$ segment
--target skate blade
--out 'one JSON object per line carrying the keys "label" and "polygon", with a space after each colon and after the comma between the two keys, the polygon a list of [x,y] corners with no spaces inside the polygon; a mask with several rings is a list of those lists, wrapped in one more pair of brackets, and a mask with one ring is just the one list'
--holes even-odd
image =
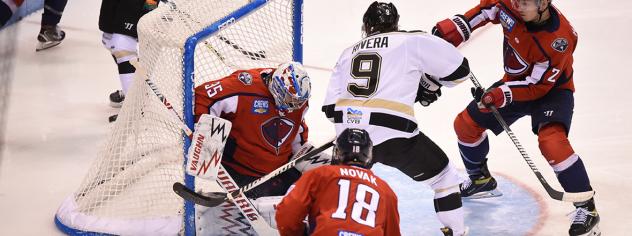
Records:
{"label": "skate blade", "polygon": [[577,235],[580,236],[600,236],[601,234],[601,232],[598,226],[599,225],[595,225],[590,231],[585,234]]}
{"label": "skate blade", "polygon": [[56,41],[58,42],[47,42],[45,43],[39,42],[36,48],[36,52],[48,49],[58,45],[62,42],[60,41]]}
{"label": "skate blade", "polygon": [[493,190],[484,192],[480,192],[467,197],[462,197],[462,199],[469,199],[467,200],[475,199],[479,199],[490,198],[499,197],[503,195],[501,192],[496,189]]}

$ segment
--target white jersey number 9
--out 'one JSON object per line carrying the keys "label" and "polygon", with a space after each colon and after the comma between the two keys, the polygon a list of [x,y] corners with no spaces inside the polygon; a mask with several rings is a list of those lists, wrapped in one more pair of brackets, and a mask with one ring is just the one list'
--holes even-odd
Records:
{"label": "white jersey number 9", "polygon": [[377,89],[379,82],[381,63],[382,58],[379,54],[375,53],[360,53],[353,57],[352,62],[351,75],[353,79],[366,80],[366,83],[362,83],[362,85],[355,83],[349,83],[347,89],[353,96],[358,97],[368,97],[375,93]]}
{"label": "white jersey number 9", "polygon": [[[355,196],[355,201],[353,204],[351,212],[351,218],[358,223],[371,227],[375,227],[376,212],[379,201],[379,192],[368,186],[363,184],[359,184]],[[350,180],[345,179],[341,179],[337,182],[340,187],[339,192],[339,197],[337,210],[330,217],[344,220],[347,216],[346,210],[349,196],[350,184]],[[366,202],[366,196],[367,192],[370,193],[370,198],[368,202]],[[363,220],[362,216],[366,209],[366,214]]]}

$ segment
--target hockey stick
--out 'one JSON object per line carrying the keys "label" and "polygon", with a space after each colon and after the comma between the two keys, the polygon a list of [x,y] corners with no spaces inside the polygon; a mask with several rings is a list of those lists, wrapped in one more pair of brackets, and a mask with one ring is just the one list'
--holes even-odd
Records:
{"label": "hockey stick", "polygon": [[180,121],[179,123],[180,127],[185,133],[189,138],[192,138],[192,131],[188,126],[184,124],[184,119],[176,112],[171,104],[163,94],[159,90],[157,86],[149,79],[149,75],[146,72],[143,67],[138,64],[138,61],[133,61],[133,60],[129,62],[137,69],[136,73],[141,76],[145,77],[145,81],[152,91],[158,98],[167,109],[171,111],[172,117],[173,118]]}
{"label": "hockey stick", "polygon": [[315,156],[334,145],[334,140],[331,140],[326,143],[300,157],[294,159],[264,176],[228,194],[223,192],[214,192],[208,193],[210,196],[205,196],[197,193],[183,186],[179,183],[175,183],[173,187],[176,193],[186,200],[192,201],[197,204],[209,207],[214,207],[219,205],[226,201],[234,199],[238,196],[253,189],[258,186],[274,177],[275,177],[295,166],[298,161]]}
{"label": "hockey stick", "polygon": [[[245,49],[238,44],[219,34],[216,36],[222,41],[245,56],[252,60],[259,60],[267,58],[265,51],[252,52]],[[170,0],[159,0],[165,3],[173,10],[187,17],[199,25],[202,25],[202,23],[193,18],[189,13],[181,10],[177,7],[176,3]],[[237,66],[231,64],[226,61],[224,56],[219,53],[211,44],[208,40],[203,40],[203,42],[207,48],[211,50],[220,60],[229,66],[233,68],[237,68]]]}
{"label": "hockey stick", "polygon": [[[526,151],[520,143],[517,137],[513,132],[500,114],[495,106],[489,106],[489,108],[496,119],[503,128],[518,150],[531,169],[547,192],[550,197],[556,200],[570,202],[583,202],[588,200],[592,198],[595,192],[594,191],[590,191],[573,193],[557,191],[551,187],[535,165],[534,163],[528,155]],[[476,88],[484,89],[476,78],[472,73],[470,78]]]}
{"label": "hockey stick", "polygon": [[231,46],[236,50],[243,54],[244,56],[248,56],[251,60],[256,60],[265,59],[266,55],[265,51],[259,51],[255,53],[256,52],[249,51],[243,48],[237,44],[222,36],[223,35],[218,35],[218,38],[227,44]]}

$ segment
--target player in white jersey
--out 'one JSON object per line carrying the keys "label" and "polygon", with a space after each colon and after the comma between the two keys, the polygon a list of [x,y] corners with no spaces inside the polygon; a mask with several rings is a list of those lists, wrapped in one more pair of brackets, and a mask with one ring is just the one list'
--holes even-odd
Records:
{"label": "player in white jersey", "polygon": [[425,107],[438,98],[441,85],[451,87],[467,79],[470,73],[467,61],[454,47],[443,40],[430,34],[419,31],[412,32],[398,31],[398,16],[396,7],[392,4],[374,2],[368,8],[363,18],[363,29],[366,37],[345,50],[340,57],[332,74],[323,108],[326,116],[335,123],[337,135],[347,128],[358,128],[367,130],[375,144],[374,153],[374,161],[395,167],[416,181],[427,183],[435,191],[434,204],[439,219],[445,227],[441,230],[447,235],[463,235],[467,232],[463,220],[462,204],[458,186],[461,180],[445,153],[431,140],[418,130],[413,108],[414,103],[420,101]]}

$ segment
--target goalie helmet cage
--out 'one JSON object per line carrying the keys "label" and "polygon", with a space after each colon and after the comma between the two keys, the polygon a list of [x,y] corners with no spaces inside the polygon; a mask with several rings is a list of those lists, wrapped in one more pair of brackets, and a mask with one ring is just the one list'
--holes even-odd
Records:
{"label": "goalie helmet cage", "polygon": [[[170,0],[159,4],[158,8],[142,17],[138,25],[140,66],[133,84],[106,141],[77,191],[65,199],[55,215],[55,223],[60,230],[71,235],[185,235],[206,234],[201,227],[196,227],[197,215],[205,209],[180,198],[172,191],[172,183],[183,182],[191,189],[202,190],[204,184],[185,173],[186,153],[190,144],[188,137],[183,133],[180,120],[174,116],[145,83],[145,79],[151,80],[190,129],[194,129],[194,88],[200,84],[227,76],[235,70],[260,67],[275,67],[280,63],[292,60],[302,62],[302,0],[256,0],[252,1],[222,0]],[[220,86],[208,91],[222,90]]]}

